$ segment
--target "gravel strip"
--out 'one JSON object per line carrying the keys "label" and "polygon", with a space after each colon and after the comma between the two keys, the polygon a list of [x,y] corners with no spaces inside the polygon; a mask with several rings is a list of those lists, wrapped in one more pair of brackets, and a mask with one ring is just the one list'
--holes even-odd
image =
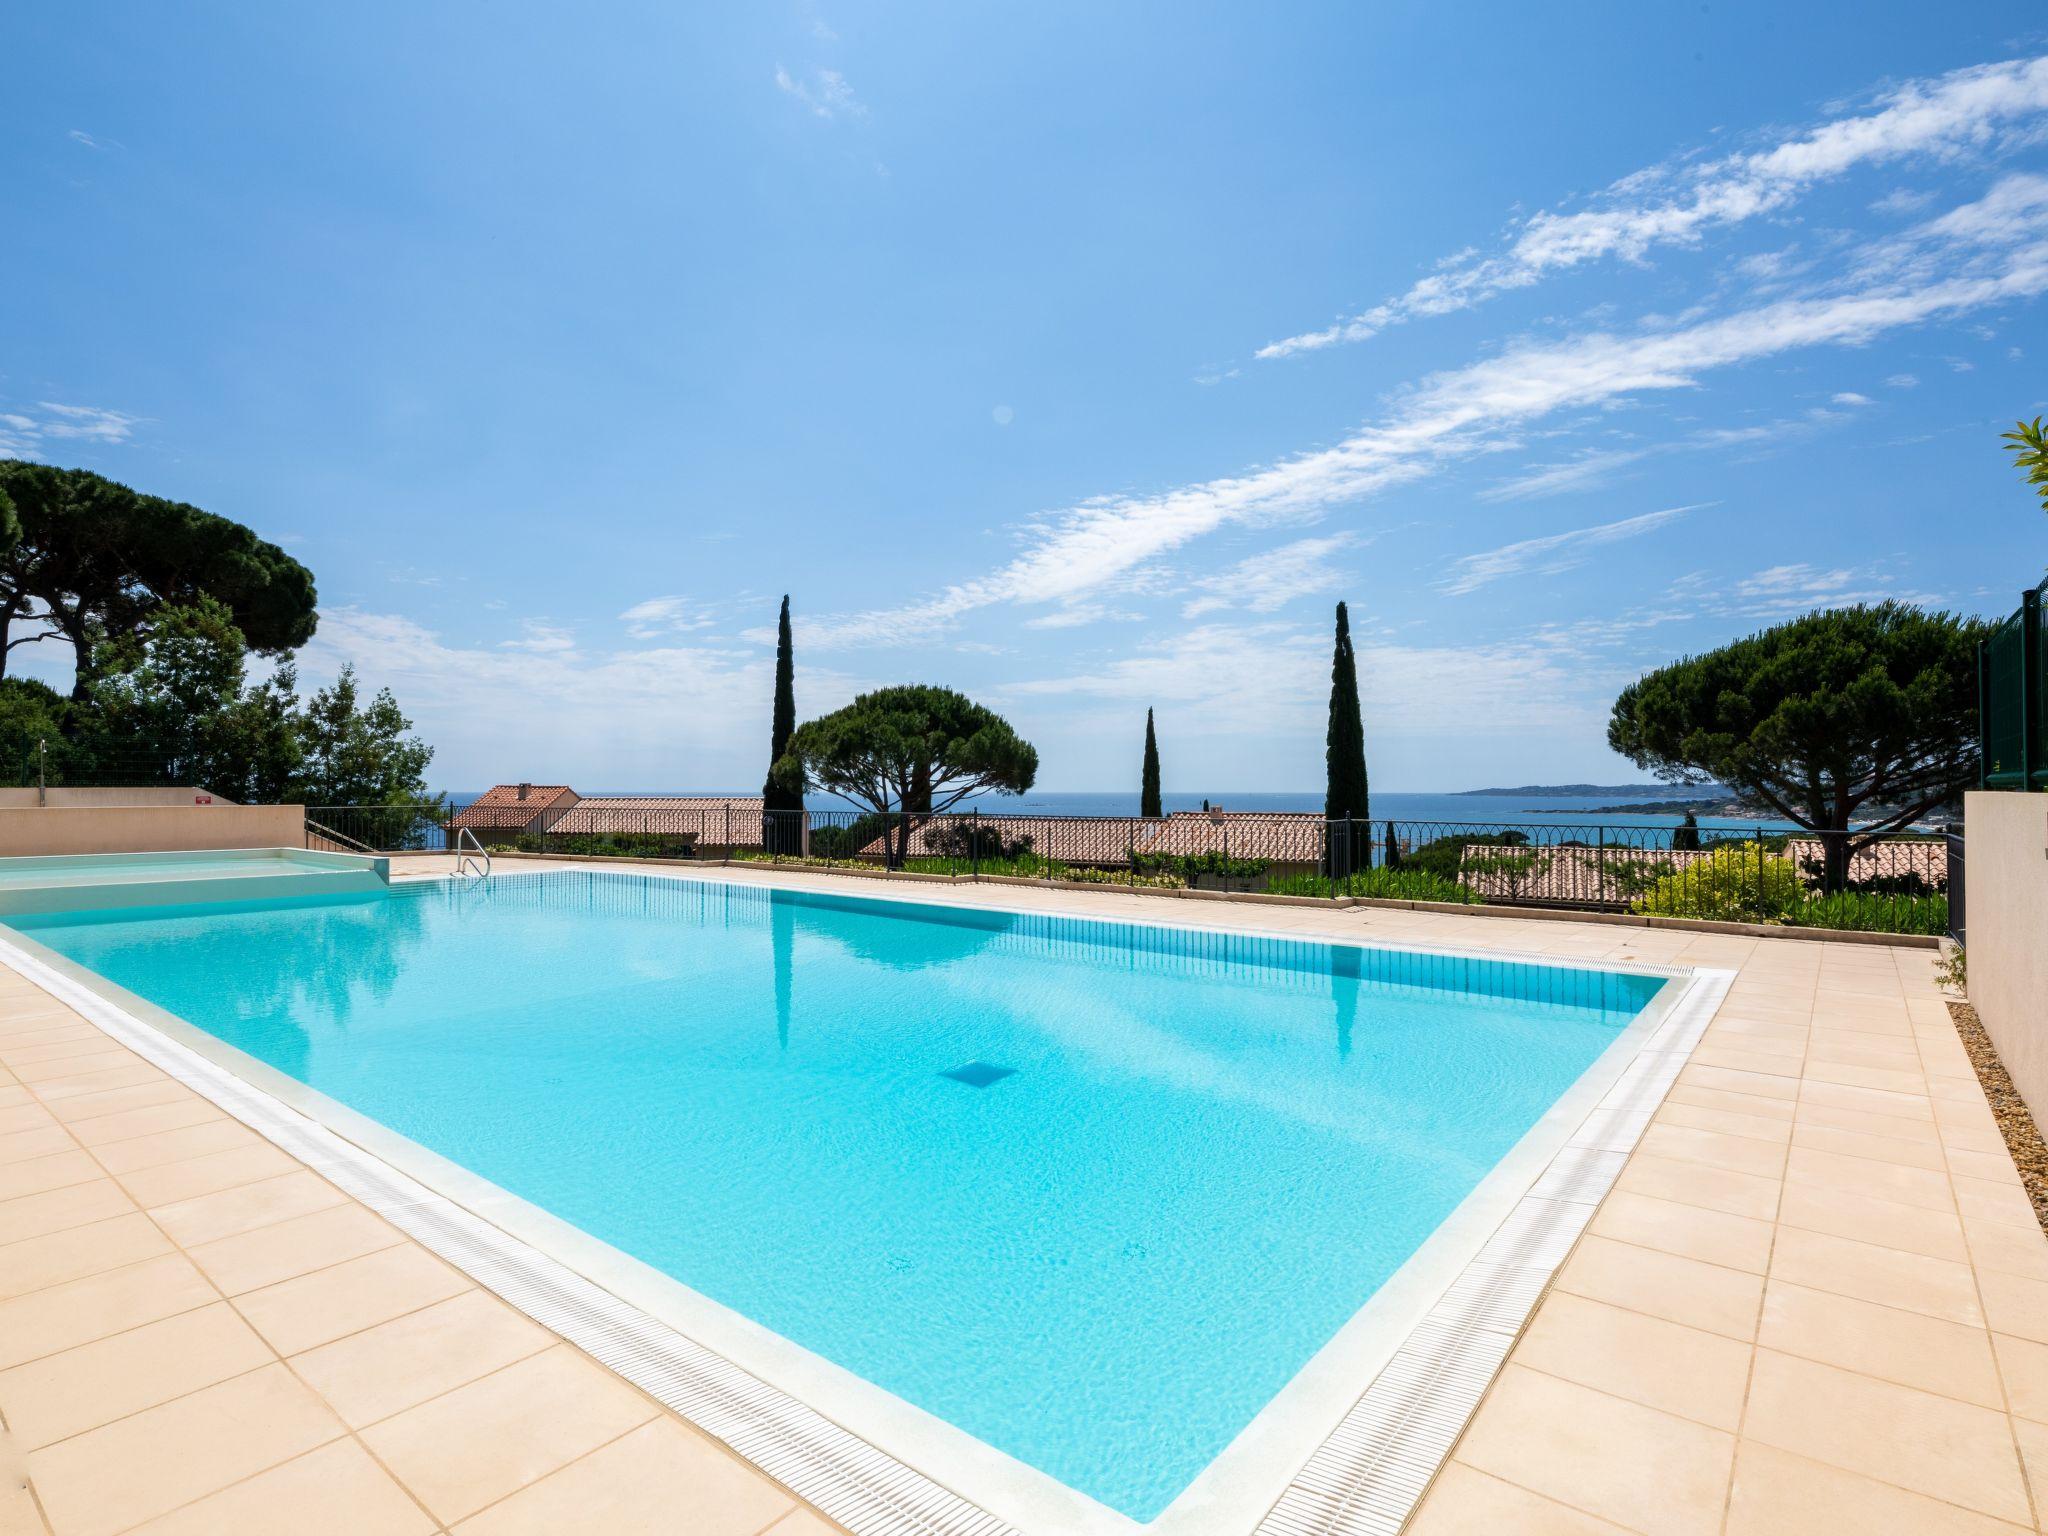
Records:
{"label": "gravel strip", "polygon": [[2044,1231],[2048,1231],[2048,1147],[2029,1109],[2016,1090],[1975,1010],[1968,1003],[1950,1000],[1948,1007]]}

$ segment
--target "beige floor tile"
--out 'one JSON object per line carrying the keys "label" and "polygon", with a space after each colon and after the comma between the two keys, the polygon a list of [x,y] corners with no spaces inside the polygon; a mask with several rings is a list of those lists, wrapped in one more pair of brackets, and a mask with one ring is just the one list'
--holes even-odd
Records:
{"label": "beige floor tile", "polygon": [[62,1126],[51,1121],[23,1130],[0,1134],[0,1166],[10,1165],[16,1162],[39,1158],[77,1149],[78,1144]]}
{"label": "beige floor tile", "polygon": [[1745,1437],[1815,1460],[1999,1518],[2024,1523],[2032,1518],[2006,1415],[1762,1348],[1758,1349],[1744,1429]]}
{"label": "beige floor tile", "polygon": [[1739,1425],[1751,1351],[1746,1343],[1560,1291],[1545,1299],[1511,1356],[1517,1364],[1731,1432]]}
{"label": "beige floor tile", "polygon": [[2038,1219],[2023,1189],[2016,1183],[1995,1182],[1953,1173],[1951,1182],[1955,1192],[1956,1209],[1964,1214],[2024,1227],[2039,1228]]}
{"label": "beige floor tile", "polygon": [[369,1447],[438,1518],[451,1524],[564,1466],[656,1415],[655,1405],[565,1345],[560,1345],[386,1420],[362,1434]]}
{"label": "beige floor tile", "polygon": [[1703,1088],[1681,1082],[1674,1085],[1667,1096],[1666,1107],[1683,1104],[1740,1115],[1746,1119],[1769,1119],[1789,1124],[1795,1119],[1797,1112],[1796,1100],[1773,1099],[1710,1088]]}
{"label": "beige floor tile", "polygon": [[1583,1238],[1555,1280],[1558,1290],[1638,1311],[1745,1342],[1754,1338],[1764,1283],[1758,1275],[1590,1235]]}
{"label": "beige floor tile", "polygon": [[29,1471],[59,1536],[108,1536],[224,1488],[343,1435],[342,1425],[280,1363],[240,1376],[30,1454]]}
{"label": "beige floor tile", "polygon": [[93,1153],[110,1172],[118,1176],[137,1169],[163,1165],[240,1147],[266,1144],[261,1137],[238,1122],[224,1118],[100,1146]]}
{"label": "beige floor tile", "polygon": [[1504,1370],[1460,1443],[1459,1459],[1479,1470],[1634,1530],[1706,1535],[1719,1532],[1733,1449],[1733,1437],[1703,1425],[1510,1364]]}
{"label": "beige floor tile", "polygon": [[2005,1402],[1985,1329],[1773,1280],[1767,1290],[1758,1342],[1763,1346],[1993,1409],[2002,1409]]}
{"label": "beige floor tile", "polygon": [[1786,1165],[1786,1150],[1779,1142],[1716,1130],[1653,1122],[1646,1131],[1639,1145],[1639,1153],[1692,1163],[1757,1177],[1775,1183]]}
{"label": "beige floor tile", "polygon": [[22,1195],[0,1203],[0,1245],[94,1223],[135,1210],[134,1204],[114,1181],[103,1177],[88,1183],[77,1183],[39,1193]]}
{"label": "beige floor tile", "polygon": [[[1627,1536],[1625,1529],[1543,1497],[1453,1460],[1444,1468],[1406,1530],[1407,1536],[1497,1536],[1512,1531],[1517,1536]],[[771,1536],[782,1536],[783,1526],[771,1527]]]}
{"label": "beige floor tile", "polygon": [[1809,1079],[1802,1083],[1799,1098],[1802,1110],[1811,1106],[1934,1123],[1935,1114],[1931,1100],[1923,1094],[1910,1094],[1837,1084]]}
{"label": "beige floor tile", "polygon": [[1769,1271],[1774,1279],[1965,1324],[1982,1326],[1983,1315],[1970,1265],[1785,1226],[1778,1231]]}
{"label": "beige floor tile", "polygon": [[174,1080],[160,1077],[150,1081],[45,1100],[45,1107],[61,1123],[72,1123],[132,1109],[195,1101],[199,1097]]}
{"label": "beige floor tile", "polygon": [[456,1527],[459,1536],[553,1536],[581,1525],[616,1536],[665,1536],[679,1529],[708,1536],[751,1536],[796,1507],[794,1499],[671,1417],[648,1423],[516,1493]]}
{"label": "beige floor tile", "polygon": [[215,1302],[219,1294],[181,1254],[168,1254],[0,1302],[0,1370]]}
{"label": "beige floor tile", "polygon": [[2048,1424],[2026,1420],[2013,1420],[2013,1427],[2023,1463],[2032,1486],[2037,1491],[2048,1487]]}
{"label": "beige floor tile", "polygon": [[0,1200],[11,1200],[17,1197],[92,1181],[103,1176],[100,1166],[84,1151],[69,1151],[14,1163],[0,1164]]}
{"label": "beige floor tile", "polygon": [[151,1215],[173,1240],[189,1248],[343,1204],[349,1198],[318,1175],[302,1168],[288,1173],[152,1208]]}
{"label": "beige floor tile", "polygon": [[1678,1161],[1638,1149],[1625,1166],[1615,1185],[1616,1190],[1768,1221],[1778,1209],[1781,1185],[1776,1178],[1761,1177],[1695,1162]]}
{"label": "beige floor tile", "polygon": [[59,1124],[45,1107],[38,1103],[31,1103],[0,1109],[0,1136],[13,1136],[28,1131],[46,1128]]}
{"label": "beige floor tile", "polygon": [[361,1206],[348,1203],[188,1249],[195,1263],[229,1296],[268,1286],[406,1241],[401,1233]]}
{"label": "beige floor tile", "polygon": [[1945,1171],[1947,1165],[1942,1146],[1934,1137],[1901,1137],[1894,1134],[1875,1134],[1801,1122],[1793,1128],[1791,1139],[1794,1148],[1896,1164],[1939,1173]]}
{"label": "beige floor tile", "polygon": [[[2048,1345],[1993,1332],[1991,1337],[2011,1412],[2038,1422],[2048,1422]],[[2037,1499],[2048,1494],[2048,1486],[2037,1488]]]}
{"label": "beige floor tile", "polygon": [[1839,1532],[1852,1536],[2014,1536],[2031,1529],[1991,1518],[1752,1441],[1745,1441],[1737,1451],[1726,1536],[1811,1536],[1815,1533]]}
{"label": "beige floor tile", "polygon": [[1794,1102],[1800,1095],[1799,1080],[1779,1075],[1741,1071],[1692,1063],[1682,1069],[1679,1080],[1681,1084]]}
{"label": "beige floor tile", "polygon": [[555,1336],[517,1313],[499,1299],[477,1288],[292,1357],[290,1363],[351,1427],[360,1428],[487,1375],[558,1342]]}
{"label": "beige floor tile", "polygon": [[1993,1221],[1970,1215],[1962,1217],[1966,1242],[1972,1259],[1980,1269],[1992,1269],[2040,1281],[2048,1281],[2048,1239],[2039,1226],[2029,1227]]}
{"label": "beige floor tile", "polygon": [[39,1097],[43,1095],[42,1085],[90,1076],[109,1071],[149,1065],[129,1051],[109,1042],[90,1052],[67,1056],[59,1060],[13,1065],[9,1069],[17,1080],[37,1089]]}
{"label": "beige floor tile", "polygon": [[1977,1275],[1978,1287],[1989,1326],[1993,1331],[2048,1344],[2048,1282],[1983,1268]]}
{"label": "beige floor tile", "polygon": [[[766,1529],[761,1536],[844,1536],[840,1528],[810,1508],[798,1506]],[[1596,1526],[1587,1536],[1607,1536],[1604,1528]]]}
{"label": "beige floor tile", "polygon": [[281,1355],[294,1355],[473,1289],[473,1283],[415,1243],[402,1243],[266,1288],[239,1294],[233,1303]]}
{"label": "beige floor tile", "polygon": [[56,1107],[71,1098],[105,1094],[119,1089],[161,1083],[164,1075],[151,1064],[138,1060],[129,1064],[95,1067],[92,1071],[39,1081],[32,1085],[37,1097],[55,1112]]}
{"label": "beige floor tile", "polygon": [[275,1359],[270,1350],[225,1303],[217,1302],[0,1372],[0,1407],[22,1448],[32,1450],[250,1371]]}
{"label": "beige floor tile", "polygon": [[1785,1176],[1788,1186],[1805,1185],[1818,1190],[1878,1198],[1946,1214],[1957,1209],[1946,1172],[1830,1152],[1795,1144],[1787,1158]]}
{"label": "beige floor tile", "polygon": [[0,1046],[0,1061],[18,1075],[21,1065],[60,1061],[73,1058],[101,1055],[117,1048],[104,1033],[95,1029],[60,1040],[30,1043],[9,1042]]}
{"label": "beige floor tile", "polygon": [[172,1245],[146,1216],[136,1213],[0,1247],[0,1300],[107,1271],[170,1251]]}
{"label": "beige floor tile", "polygon": [[1966,1264],[1968,1260],[1959,1217],[1955,1214],[1863,1195],[1838,1187],[1826,1187],[1787,1181],[1778,1216],[1780,1225],[1816,1231]]}
{"label": "beige floor tile", "polygon": [[1727,1267],[1765,1273],[1769,1260],[1772,1232],[1770,1223],[1673,1202],[1616,1191],[1604,1202],[1588,1228],[1594,1234]]}
{"label": "beige floor tile", "polygon": [[1747,1113],[1716,1107],[1667,1100],[1656,1116],[1654,1124],[1700,1130],[1758,1140],[1782,1149],[1791,1139],[1792,1123],[1790,1116]]}
{"label": "beige floor tile", "polygon": [[195,1096],[187,1100],[129,1110],[70,1123],[69,1129],[81,1144],[94,1148],[132,1138],[227,1118],[217,1107]]}
{"label": "beige floor tile", "polygon": [[436,1524],[354,1440],[337,1440],[134,1529],[132,1536],[284,1536],[427,1536]]}
{"label": "beige floor tile", "polygon": [[135,1169],[118,1177],[133,1199],[145,1208],[158,1207],[271,1178],[299,1169],[300,1164],[278,1148],[266,1143],[256,1143],[173,1163]]}

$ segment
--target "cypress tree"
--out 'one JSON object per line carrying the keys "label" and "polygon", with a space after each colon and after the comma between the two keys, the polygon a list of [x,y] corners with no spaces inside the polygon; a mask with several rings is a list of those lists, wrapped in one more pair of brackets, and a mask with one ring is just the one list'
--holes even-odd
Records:
{"label": "cypress tree", "polygon": [[[779,617],[774,701],[771,728],[770,776],[764,786],[763,801],[765,813],[797,813],[803,810],[802,791],[780,785],[772,777],[775,764],[785,755],[796,725],[793,686],[793,652],[789,598],[783,595]],[[794,814],[770,814],[767,843],[771,852],[795,853],[801,849],[800,818]]]}
{"label": "cypress tree", "polygon": [[[1337,604],[1327,748],[1326,818],[1332,822],[1350,818],[1365,819],[1369,814],[1369,793],[1355,660],[1345,602]],[[1361,833],[1357,844],[1344,852],[1344,873],[1359,867],[1358,848],[1370,846],[1370,827]]]}
{"label": "cypress tree", "polygon": [[1159,758],[1152,710],[1148,708],[1142,770],[1140,817],[1157,819],[1163,817]]}
{"label": "cypress tree", "polygon": [[1396,833],[1395,823],[1391,820],[1386,822],[1384,864],[1388,869],[1398,868],[1401,864],[1401,853]]}
{"label": "cypress tree", "polygon": [[1674,850],[1687,851],[1698,851],[1701,847],[1701,838],[1695,814],[1689,811],[1684,816],[1682,824],[1674,833],[1672,846]]}

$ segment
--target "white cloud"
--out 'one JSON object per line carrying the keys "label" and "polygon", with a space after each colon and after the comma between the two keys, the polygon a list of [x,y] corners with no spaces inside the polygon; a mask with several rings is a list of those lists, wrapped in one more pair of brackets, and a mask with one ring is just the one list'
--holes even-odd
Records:
{"label": "white cloud", "polygon": [[[328,681],[343,662],[354,662],[368,686],[390,686],[421,735],[438,749],[430,782],[461,789],[521,778],[572,783],[587,791],[639,787],[735,789],[758,785],[763,771],[773,690],[772,658],[760,650],[677,643],[601,653],[523,643],[461,645],[408,618],[345,607],[323,609],[317,634],[298,657],[308,686]],[[799,673],[799,704],[808,717],[850,700],[859,684],[809,663]]]}
{"label": "white cloud", "polygon": [[1889,375],[1885,381],[1887,386],[1896,389],[1910,389],[1916,387],[1919,382],[1917,376],[1909,372],[1901,372]]}
{"label": "white cloud", "polygon": [[1696,245],[1705,231],[1783,210],[1814,185],[1863,166],[1916,157],[1943,160],[2023,135],[2030,120],[2048,112],[2048,56],[1964,69],[1930,80],[1911,82],[1881,96],[1878,110],[1841,117],[1759,152],[1734,155],[1701,164],[1655,167],[1634,173],[1608,188],[1594,207],[1571,213],[1540,212],[1524,223],[1506,252],[1490,256],[1462,252],[1398,296],[1323,329],[1288,337],[1257,349],[1256,357],[1272,359],[1368,338],[1393,324],[1472,307],[1500,293],[1533,285],[1549,273],[1610,257],[1638,263],[1657,247]]}
{"label": "white cloud", "polygon": [[1438,585],[1448,595],[1463,595],[1498,580],[1527,573],[1542,575],[1558,574],[1583,564],[1592,549],[1646,534],[1675,521],[1706,503],[1651,512],[1599,525],[1521,541],[1459,558],[1448,576]]}
{"label": "white cloud", "polygon": [[773,76],[777,87],[801,103],[815,116],[827,120],[866,117],[867,109],[858,99],[843,75],[835,70],[820,68],[813,71],[807,79],[799,79],[779,64]]}
{"label": "white cloud", "polygon": [[[1331,637],[1326,630],[1271,622],[1201,625],[1159,640],[1098,669],[1014,684],[1005,692],[1023,698],[1093,699],[1131,705],[1192,706],[1181,718],[1226,722],[1229,736],[1314,737],[1327,717]],[[1584,728],[1589,711],[1605,707],[1600,687],[1561,666],[1547,648],[1525,644],[1460,648],[1363,643],[1358,650],[1361,699],[1370,738],[1491,735],[1549,728]]]}
{"label": "white cloud", "polygon": [[1185,604],[1182,614],[1189,619],[1239,606],[1255,613],[1271,613],[1299,598],[1337,590],[1350,575],[1335,557],[1360,542],[1354,534],[1342,533],[1331,536],[1298,540],[1246,558],[1227,570],[1194,583],[1205,594]]}
{"label": "white cloud", "polygon": [[1870,203],[1868,208],[1881,214],[1908,215],[1919,212],[1934,201],[1935,194],[1930,191],[1904,188],[1897,188]]}
{"label": "white cloud", "polygon": [[29,409],[0,413],[0,455],[26,459],[43,459],[46,444],[51,440],[112,445],[128,442],[141,418],[109,409],[44,401]]}
{"label": "white cloud", "polygon": [[499,648],[536,654],[565,655],[574,652],[576,648],[573,632],[562,626],[542,621],[528,619],[522,621],[522,633],[520,638],[501,641]]}
{"label": "white cloud", "polygon": [[1832,403],[1843,406],[1858,407],[1870,405],[1874,402],[1871,397],[1854,391],[1842,391],[1831,395]]}
{"label": "white cloud", "polygon": [[626,625],[628,634],[637,639],[647,639],[669,634],[692,632],[711,627],[714,621],[687,597],[671,595],[652,598],[632,606],[620,613],[619,618]]}
{"label": "white cloud", "polygon": [[[1327,447],[1249,471],[1153,494],[1102,496],[1043,518],[1028,530],[1024,550],[996,571],[901,607],[828,617],[805,626],[806,641],[817,646],[914,643],[971,611],[1001,604],[1069,604],[1219,528],[1311,522],[1336,507],[1429,475],[1443,464],[1499,445],[1505,432],[1561,410],[1610,406],[1632,395],[1694,388],[1705,374],[1820,345],[1862,345],[1888,332],[2039,295],[2048,288],[2048,208],[2039,208],[2032,240],[2008,239],[2003,221],[1948,220],[1922,243],[1946,256],[1938,274],[1916,263],[1911,280],[1889,275],[1861,286],[1833,286],[1672,329],[1516,343],[1492,358],[1430,377],[1400,398],[1388,417]],[[1999,233],[1989,251],[1972,243],[1971,230],[1991,227]]]}

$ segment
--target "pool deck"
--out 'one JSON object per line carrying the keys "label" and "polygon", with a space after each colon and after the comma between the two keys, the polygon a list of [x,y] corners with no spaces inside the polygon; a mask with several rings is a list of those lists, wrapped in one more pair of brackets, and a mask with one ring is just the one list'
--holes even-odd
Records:
{"label": "pool deck", "polygon": [[[1929,951],[1364,908],[1337,911],[991,886],[930,886],[733,869],[704,875],[865,894],[1608,961],[1725,967],[1740,973],[1706,1035],[1535,1313],[1408,1528],[1417,1532],[2019,1532],[2048,1530],[2048,1248],[1933,979]],[[527,1320],[351,1198],[25,980],[0,970],[0,1536],[266,1532],[676,1532],[819,1536],[836,1528],[793,1495],[547,1330]],[[1317,1529],[1384,1530],[1354,1507]],[[394,859],[393,873],[446,871],[446,859]]]}

